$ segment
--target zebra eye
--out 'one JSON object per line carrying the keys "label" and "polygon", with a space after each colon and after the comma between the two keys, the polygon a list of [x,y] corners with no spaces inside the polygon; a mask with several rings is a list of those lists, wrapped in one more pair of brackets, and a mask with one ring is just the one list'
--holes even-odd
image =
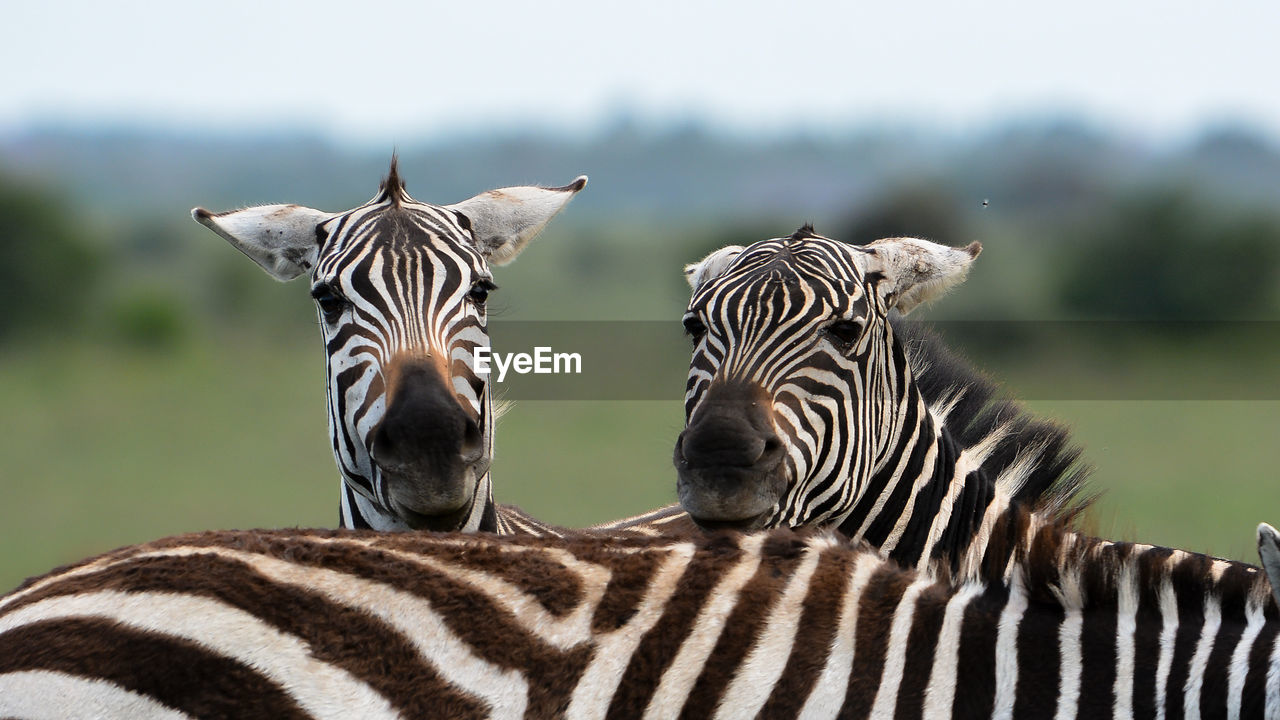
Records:
{"label": "zebra eye", "polygon": [[696,342],[706,334],[707,330],[705,324],[694,315],[687,315],[683,320],[683,325],[686,333],[692,340]]}
{"label": "zebra eye", "polygon": [[345,298],[334,291],[329,285],[321,284],[312,289],[311,295],[316,302],[325,321],[332,324],[338,321],[348,304]]}
{"label": "zebra eye", "polygon": [[849,320],[839,320],[829,325],[825,328],[825,332],[833,338],[840,344],[846,346],[853,345],[858,339],[861,333],[862,327],[860,323]]}
{"label": "zebra eye", "polygon": [[488,280],[480,280],[474,284],[468,293],[468,298],[474,303],[479,306],[483,306],[487,300],[490,293],[499,288]]}

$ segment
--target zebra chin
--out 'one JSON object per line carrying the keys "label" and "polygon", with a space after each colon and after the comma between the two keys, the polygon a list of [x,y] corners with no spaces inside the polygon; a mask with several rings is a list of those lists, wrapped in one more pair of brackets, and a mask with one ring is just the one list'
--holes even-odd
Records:
{"label": "zebra chin", "polygon": [[677,465],[677,494],[682,507],[700,527],[710,530],[730,529],[743,531],[767,528],[788,486],[782,467],[776,466],[768,470],[735,467],[693,468]]}
{"label": "zebra chin", "polygon": [[382,469],[381,473],[390,505],[388,509],[412,529],[446,532],[460,530],[467,521],[476,498],[478,481],[482,474],[480,467],[471,466],[445,476],[416,472],[405,473]]}

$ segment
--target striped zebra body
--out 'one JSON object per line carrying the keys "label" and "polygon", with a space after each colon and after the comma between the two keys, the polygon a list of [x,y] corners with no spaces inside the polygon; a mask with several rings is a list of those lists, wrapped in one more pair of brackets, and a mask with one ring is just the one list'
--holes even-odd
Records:
{"label": "striped zebra body", "polygon": [[663,718],[1009,717],[1062,718],[1280,717],[1280,614],[1258,569],[1160,548],[1088,540],[1024,513],[1003,516],[994,535],[1014,541],[1009,562],[965,581],[914,571],[825,533],[713,534],[687,538],[545,538],[335,531],[224,532],[182,536],[120,550],[34,580],[0,601],[0,717],[262,718]]}
{"label": "striped zebra body", "polygon": [[719,250],[686,270],[694,290],[684,322],[695,342],[686,395],[686,428],[676,443],[675,458],[681,502],[699,524],[711,527],[835,527],[852,539],[867,542],[904,564],[919,568],[939,560],[963,575],[981,563],[996,520],[1012,508],[1029,507],[1052,519],[1068,519],[1088,504],[1077,499],[1084,475],[1064,429],[1035,418],[1009,401],[996,400],[996,387],[957,359],[928,333],[888,318],[891,308],[907,311],[961,281],[981,247],[954,249],[909,238],[883,240],[861,248],[817,236],[807,226],[790,237]]}
{"label": "striped zebra body", "polygon": [[333,451],[341,473],[340,520],[342,527],[384,530],[432,529],[442,531],[550,532],[551,528],[515,508],[494,504],[489,469],[493,454],[494,413],[488,378],[474,371],[474,350],[489,346],[485,300],[494,286],[489,266],[509,263],[587,182],[585,176],[561,188],[516,187],[490,191],[455,205],[439,206],[416,202],[406,193],[393,159],[390,173],[373,200],[350,211],[330,213],[294,205],[263,206],[216,214],[197,207],[192,217],[224,238],[280,281],[308,274],[326,346],[328,417]]}
{"label": "striped zebra body", "polygon": [[640,514],[609,521],[586,528],[581,532],[614,535],[626,534],[644,537],[679,536],[699,532],[699,527],[679,504],[671,504]]}

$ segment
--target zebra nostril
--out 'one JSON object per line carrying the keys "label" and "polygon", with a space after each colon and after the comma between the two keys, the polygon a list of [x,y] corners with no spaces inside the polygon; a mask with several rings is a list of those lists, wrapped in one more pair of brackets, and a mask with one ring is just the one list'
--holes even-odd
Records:
{"label": "zebra nostril", "polygon": [[386,423],[382,423],[375,432],[370,452],[375,461],[381,464],[396,464],[396,444],[387,430]]}
{"label": "zebra nostril", "polygon": [[389,460],[392,455],[392,443],[387,433],[387,429],[381,425],[374,431],[374,441],[369,449],[370,455],[374,456],[374,460],[381,462]]}
{"label": "zebra nostril", "polygon": [[765,463],[774,461],[780,458],[783,451],[783,444],[780,438],[775,434],[772,433],[765,437],[761,455],[756,463]]}
{"label": "zebra nostril", "polygon": [[477,425],[474,421],[467,419],[465,425],[463,437],[459,452],[462,461],[468,465],[479,460],[483,454],[484,446],[483,437]]}

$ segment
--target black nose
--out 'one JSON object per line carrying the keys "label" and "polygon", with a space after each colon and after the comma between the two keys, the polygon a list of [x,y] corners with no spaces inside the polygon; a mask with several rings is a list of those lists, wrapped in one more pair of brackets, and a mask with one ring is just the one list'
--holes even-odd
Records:
{"label": "black nose", "polygon": [[779,458],[782,450],[782,442],[772,430],[760,430],[741,418],[723,416],[702,421],[682,432],[677,441],[685,461],[691,468],[722,467],[745,468],[769,464]]}
{"label": "black nose", "polygon": [[745,468],[768,469],[778,465],[784,452],[783,443],[774,430],[770,415],[771,401],[759,386],[718,384],[710,388],[691,421],[677,439],[677,463],[681,460],[690,468]]}
{"label": "black nose", "polygon": [[483,451],[482,435],[476,423],[463,409],[436,369],[425,362],[413,362],[401,367],[394,392],[388,399],[383,419],[374,434],[371,452],[376,462],[383,467],[424,470],[448,473],[453,467],[476,462]]}

